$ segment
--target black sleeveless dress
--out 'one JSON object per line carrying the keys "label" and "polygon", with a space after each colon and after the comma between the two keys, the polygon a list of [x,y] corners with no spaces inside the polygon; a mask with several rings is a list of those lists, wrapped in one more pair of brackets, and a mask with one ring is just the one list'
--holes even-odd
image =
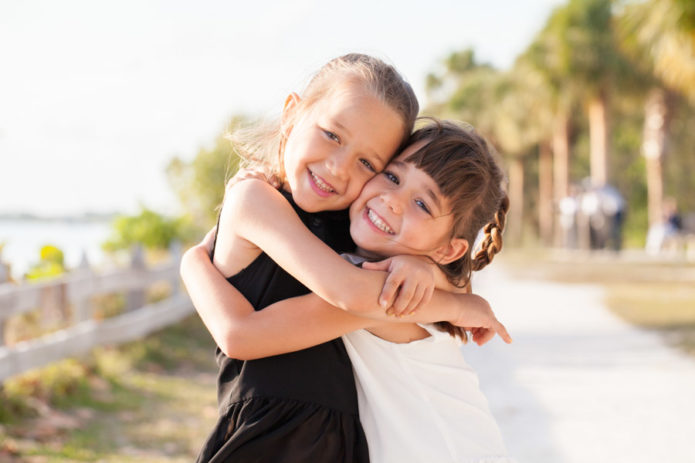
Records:
{"label": "black sleeveless dress", "polygon": [[[245,361],[229,358],[217,348],[219,418],[215,427],[202,448],[197,461],[214,463],[227,462],[259,463],[310,462],[352,463],[369,461],[367,442],[359,420],[357,398],[352,368],[342,340],[338,339],[297,352],[255,360]],[[239,273],[228,279],[250,302],[257,311],[277,301],[305,294],[310,291],[263,253]],[[316,213],[308,213],[298,208],[288,192],[284,194],[306,226],[323,241],[339,253],[354,250],[354,244],[350,238],[347,211],[331,211]]]}

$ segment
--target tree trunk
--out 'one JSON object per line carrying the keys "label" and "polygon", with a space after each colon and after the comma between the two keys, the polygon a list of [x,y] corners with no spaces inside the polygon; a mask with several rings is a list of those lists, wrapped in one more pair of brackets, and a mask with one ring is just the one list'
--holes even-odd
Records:
{"label": "tree trunk", "polygon": [[662,158],[658,157],[654,158],[646,158],[646,167],[648,195],[648,215],[649,225],[664,221],[663,206],[663,185],[662,162]]}
{"label": "tree trunk", "polygon": [[[570,195],[569,186],[569,163],[570,153],[569,130],[570,117],[566,111],[560,111],[556,117],[555,122],[552,139],[553,159],[553,203],[557,206],[561,200]],[[564,237],[562,233],[562,229],[559,225],[559,215],[556,211],[555,230],[555,242],[556,246],[560,246],[564,241]]]}
{"label": "tree trunk", "polygon": [[524,187],[524,170],[523,159],[519,157],[512,157],[510,163],[509,171],[510,193],[509,234],[511,243],[520,244],[522,239],[523,223]]}
{"label": "tree trunk", "polygon": [[648,198],[648,216],[650,225],[661,222],[663,218],[663,184],[662,163],[666,148],[669,114],[669,109],[666,91],[661,88],[654,88],[648,93],[645,105],[645,115],[643,135],[642,152],[646,159]]}
{"label": "tree trunk", "polygon": [[608,127],[606,97],[602,95],[598,95],[589,101],[589,117],[590,139],[590,167],[592,184],[597,187],[605,185],[608,179]]}
{"label": "tree trunk", "polygon": [[541,241],[545,245],[550,245],[552,241],[553,221],[553,166],[551,149],[548,143],[541,143],[539,147],[539,205],[538,209],[539,217],[539,229]]}

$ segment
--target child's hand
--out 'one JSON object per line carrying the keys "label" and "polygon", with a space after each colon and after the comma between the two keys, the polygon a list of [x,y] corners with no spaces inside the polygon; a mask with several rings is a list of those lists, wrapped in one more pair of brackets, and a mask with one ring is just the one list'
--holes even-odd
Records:
{"label": "child's hand", "polygon": [[436,267],[429,259],[419,256],[400,255],[377,262],[366,262],[361,266],[365,269],[387,271],[389,274],[383,287],[379,300],[380,306],[387,308],[387,314],[397,316],[411,315],[421,307],[429,302],[435,288],[435,278],[434,271]]}
{"label": "child's hand", "polygon": [[255,179],[263,181],[271,185],[278,190],[281,186],[281,183],[277,176],[268,174],[262,170],[249,168],[240,168],[235,174],[227,183],[225,191],[227,191],[236,184],[244,180],[251,179]]}
{"label": "child's hand", "polygon": [[472,294],[461,295],[463,305],[459,310],[459,315],[457,319],[450,322],[455,325],[466,328],[472,335],[473,341],[480,346],[488,342],[497,334],[508,344],[512,343],[512,339],[504,326],[495,316],[487,301],[482,297]]}
{"label": "child's hand", "polygon": [[198,245],[206,250],[208,255],[211,255],[212,253],[217,228],[216,226],[209,230],[206,234],[203,239]]}

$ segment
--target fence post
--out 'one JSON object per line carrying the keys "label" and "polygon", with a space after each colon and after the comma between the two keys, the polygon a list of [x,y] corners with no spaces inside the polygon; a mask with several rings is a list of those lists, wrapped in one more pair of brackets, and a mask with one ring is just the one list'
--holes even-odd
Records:
{"label": "fence post", "polygon": [[178,270],[181,262],[182,254],[182,246],[180,241],[176,240],[171,243],[170,247],[170,251],[172,262],[175,268],[175,270],[170,282],[171,286],[171,295],[173,296],[181,292],[181,282]]}
{"label": "fence post", "polygon": [[75,270],[74,272],[84,279],[80,282],[81,290],[77,292],[80,296],[74,300],[74,309],[73,320],[75,324],[90,319],[92,315],[92,302],[91,298],[93,291],[93,272],[90,266],[86,252],[83,252],[80,264]]}
{"label": "fence post", "polygon": [[[143,307],[145,304],[145,288],[139,287],[128,291],[126,299],[126,311],[131,311]],[[142,246],[138,244],[134,247],[131,262],[131,269],[134,274],[137,275],[143,272],[145,268],[144,255],[144,251]]]}
{"label": "fence post", "polygon": [[[9,282],[9,268],[2,260],[2,255],[0,249],[0,285],[4,283]],[[0,347],[5,345],[5,338],[6,318],[0,318]]]}

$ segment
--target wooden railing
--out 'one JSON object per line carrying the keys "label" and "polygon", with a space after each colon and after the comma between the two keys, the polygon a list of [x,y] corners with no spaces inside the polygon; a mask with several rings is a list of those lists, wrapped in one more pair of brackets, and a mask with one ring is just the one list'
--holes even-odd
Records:
{"label": "wooden railing", "polygon": [[[180,247],[176,246],[171,253],[172,257],[168,263],[149,268],[145,266],[142,251],[138,248],[134,253],[130,268],[102,273],[95,273],[85,261],[79,268],[61,277],[44,282],[15,284],[1,281],[7,280],[6,270],[0,264],[0,381],[10,377],[64,358],[80,355],[99,345],[111,345],[138,339],[153,331],[178,321],[194,311],[188,296],[182,291],[179,277]],[[52,305],[66,319],[61,322],[64,328],[42,336],[8,345],[6,331],[8,319],[27,312],[42,310],[48,305]],[[95,319],[92,297],[100,295],[119,292],[125,294],[125,309],[118,315],[109,318]],[[150,304],[145,303],[146,290],[152,285],[161,281],[169,282],[170,294],[166,299]]]}

